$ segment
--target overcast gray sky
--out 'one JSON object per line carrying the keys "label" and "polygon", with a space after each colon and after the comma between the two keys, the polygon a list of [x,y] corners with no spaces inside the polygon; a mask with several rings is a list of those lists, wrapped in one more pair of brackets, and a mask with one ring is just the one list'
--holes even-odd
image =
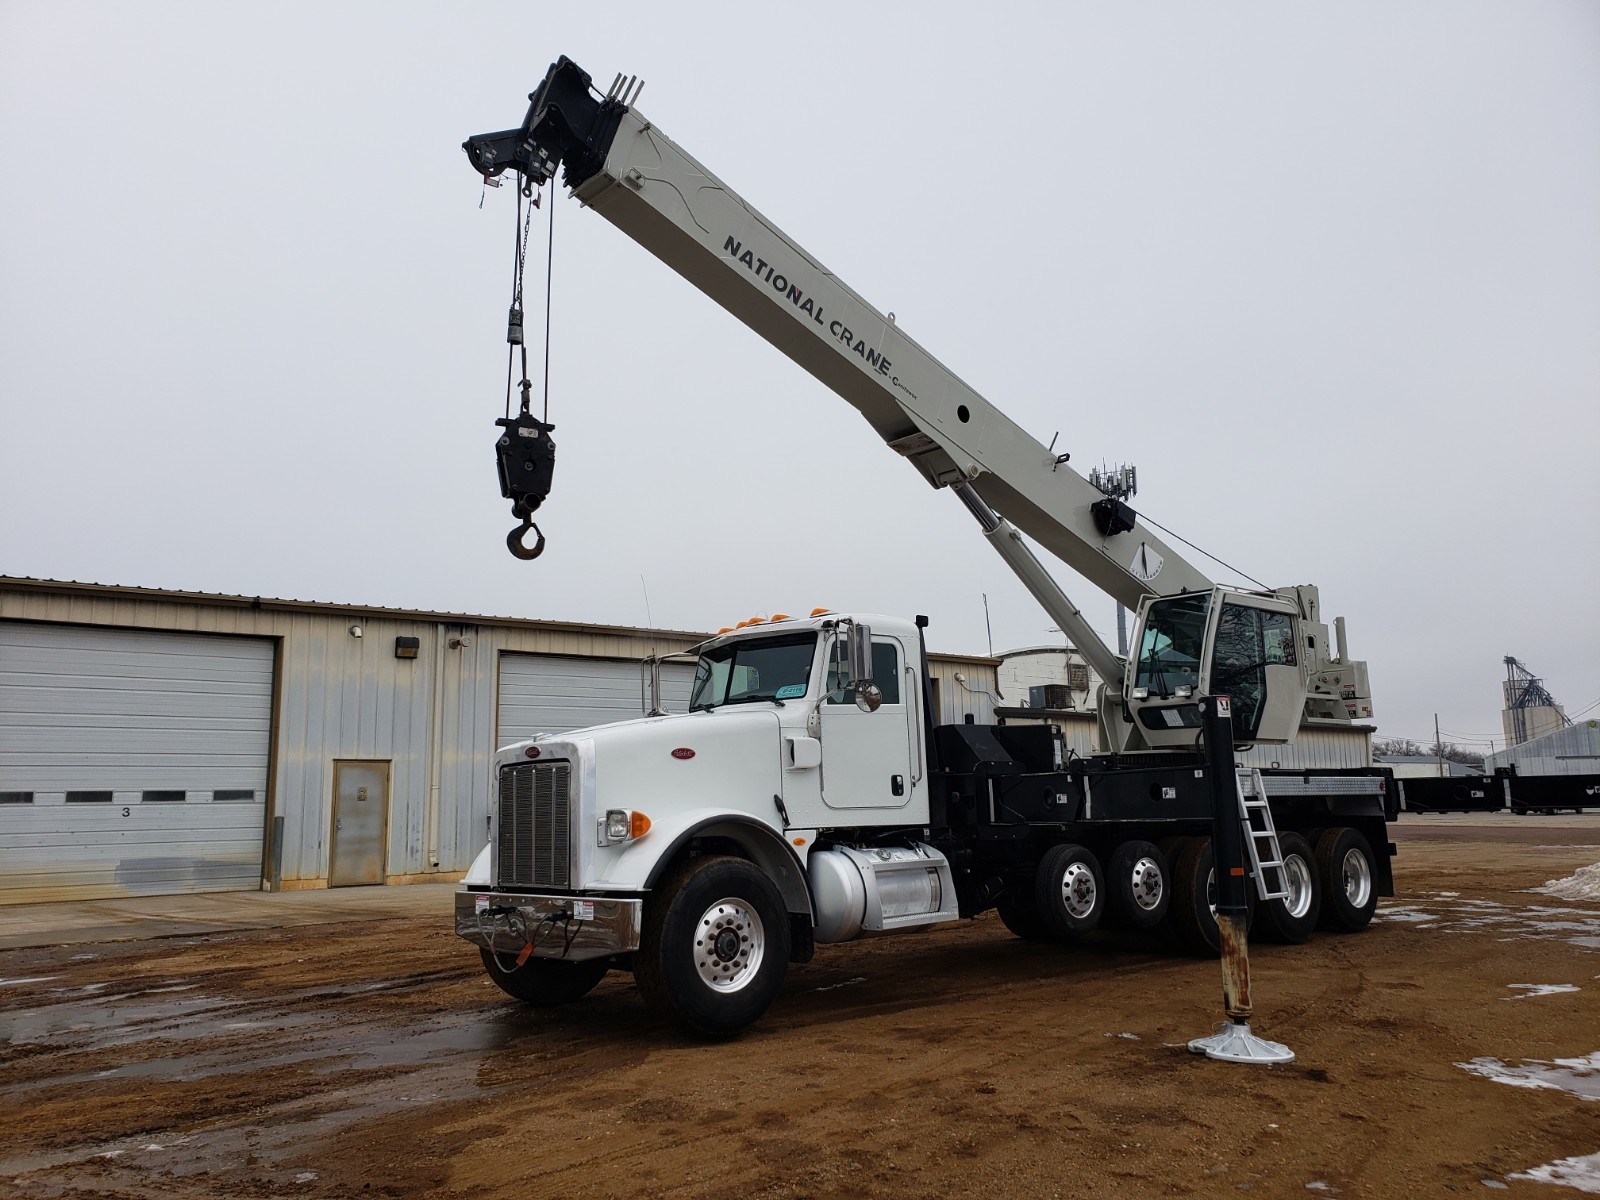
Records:
{"label": "overcast gray sky", "polygon": [[[555,213],[552,409],[560,449],[555,490],[539,515],[550,549],[531,565],[509,558],[491,448],[502,404],[513,197],[481,189],[458,147],[466,135],[516,125],[548,63],[565,52],[605,84],[618,69],[645,78],[640,110],[1021,425],[1087,464],[1136,462],[1141,511],[1272,585],[1314,581],[1371,668],[1381,733],[1498,738],[1503,655],[1526,660],[1572,712],[1600,698],[1600,9],[1592,0],[1284,5],[1275,3],[809,4],[803,6],[4,3],[0,15],[0,573],[107,583],[694,629],[818,605],[931,616],[936,649],[984,653],[987,591],[996,649],[1050,641],[1049,622],[988,549],[956,499],[930,490],[840,401],[601,220],[564,198]],[[1111,640],[1113,604],[1063,568],[1061,582]]]}

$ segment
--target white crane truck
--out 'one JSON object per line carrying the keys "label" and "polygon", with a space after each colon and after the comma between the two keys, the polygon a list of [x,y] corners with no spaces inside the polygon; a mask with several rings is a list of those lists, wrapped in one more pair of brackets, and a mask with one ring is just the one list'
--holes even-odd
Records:
{"label": "white crane truck", "polygon": [[[1022,938],[1067,941],[1106,925],[1165,929],[1196,953],[1217,952],[1209,782],[1197,742],[1201,698],[1230,695],[1236,745],[1287,743],[1303,728],[1371,717],[1366,664],[1348,658],[1341,618],[1332,646],[1313,586],[1248,591],[1216,586],[1146,527],[1126,503],[1105,496],[948,370],[642,116],[621,76],[605,96],[564,56],[550,67],[519,128],[473,137],[463,147],[487,182],[510,170],[528,195],[562,170],[570,191],[847,401],[935,488],[955,491],[995,548],[1102,676],[1098,755],[1066,755],[1048,725],[941,725],[931,702],[923,620],[827,611],[744,624],[700,645],[688,713],[661,712],[658,663],[644,664],[647,716],[512,744],[496,753],[491,839],[457,892],[456,932],[480,947],[486,971],[510,995],[537,1005],[583,997],[609,970],[632,970],[645,999],[693,1032],[727,1036],[756,1021],[775,998],[790,962],[809,962],[816,944],[927,927],[993,910]],[[1256,933],[1295,943],[1319,927],[1355,932],[1369,924],[1379,895],[1392,895],[1392,780],[1384,769],[1239,770],[1240,817],[1249,825]],[[1138,615],[1133,654],[1126,663],[1104,644],[1022,541],[1019,530]],[[502,444],[502,484],[515,499],[516,452],[549,437],[525,405]],[[549,486],[550,450],[524,467]]]}

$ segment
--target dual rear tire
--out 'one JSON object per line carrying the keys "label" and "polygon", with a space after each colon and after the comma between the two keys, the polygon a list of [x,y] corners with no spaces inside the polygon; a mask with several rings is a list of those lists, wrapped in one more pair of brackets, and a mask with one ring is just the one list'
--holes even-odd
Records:
{"label": "dual rear tire", "polygon": [[1154,844],[1134,839],[1117,846],[1104,869],[1095,853],[1080,845],[1062,844],[1049,848],[1029,880],[1014,886],[998,902],[999,917],[1010,931],[1026,940],[1067,942],[1079,940],[1103,923],[1125,929],[1150,929],[1166,917],[1171,893],[1167,860]]}

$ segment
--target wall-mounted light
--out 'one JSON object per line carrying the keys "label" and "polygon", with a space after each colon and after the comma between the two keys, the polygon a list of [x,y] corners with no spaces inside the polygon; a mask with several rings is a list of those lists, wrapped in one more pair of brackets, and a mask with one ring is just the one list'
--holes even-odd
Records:
{"label": "wall-mounted light", "polygon": [[421,640],[417,637],[396,636],[394,652],[397,659],[417,659]]}

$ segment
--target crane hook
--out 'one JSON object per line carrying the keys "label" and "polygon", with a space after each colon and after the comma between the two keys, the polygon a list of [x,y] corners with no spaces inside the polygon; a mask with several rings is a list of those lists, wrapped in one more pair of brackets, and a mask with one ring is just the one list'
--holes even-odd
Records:
{"label": "crane hook", "polygon": [[[534,560],[543,553],[546,543],[546,538],[532,520],[530,514],[523,518],[522,524],[508,533],[506,541],[511,554],[521,560]],[[530,548],[523,544],[523,538],[530,527],[536,536],[537,542]]]}

